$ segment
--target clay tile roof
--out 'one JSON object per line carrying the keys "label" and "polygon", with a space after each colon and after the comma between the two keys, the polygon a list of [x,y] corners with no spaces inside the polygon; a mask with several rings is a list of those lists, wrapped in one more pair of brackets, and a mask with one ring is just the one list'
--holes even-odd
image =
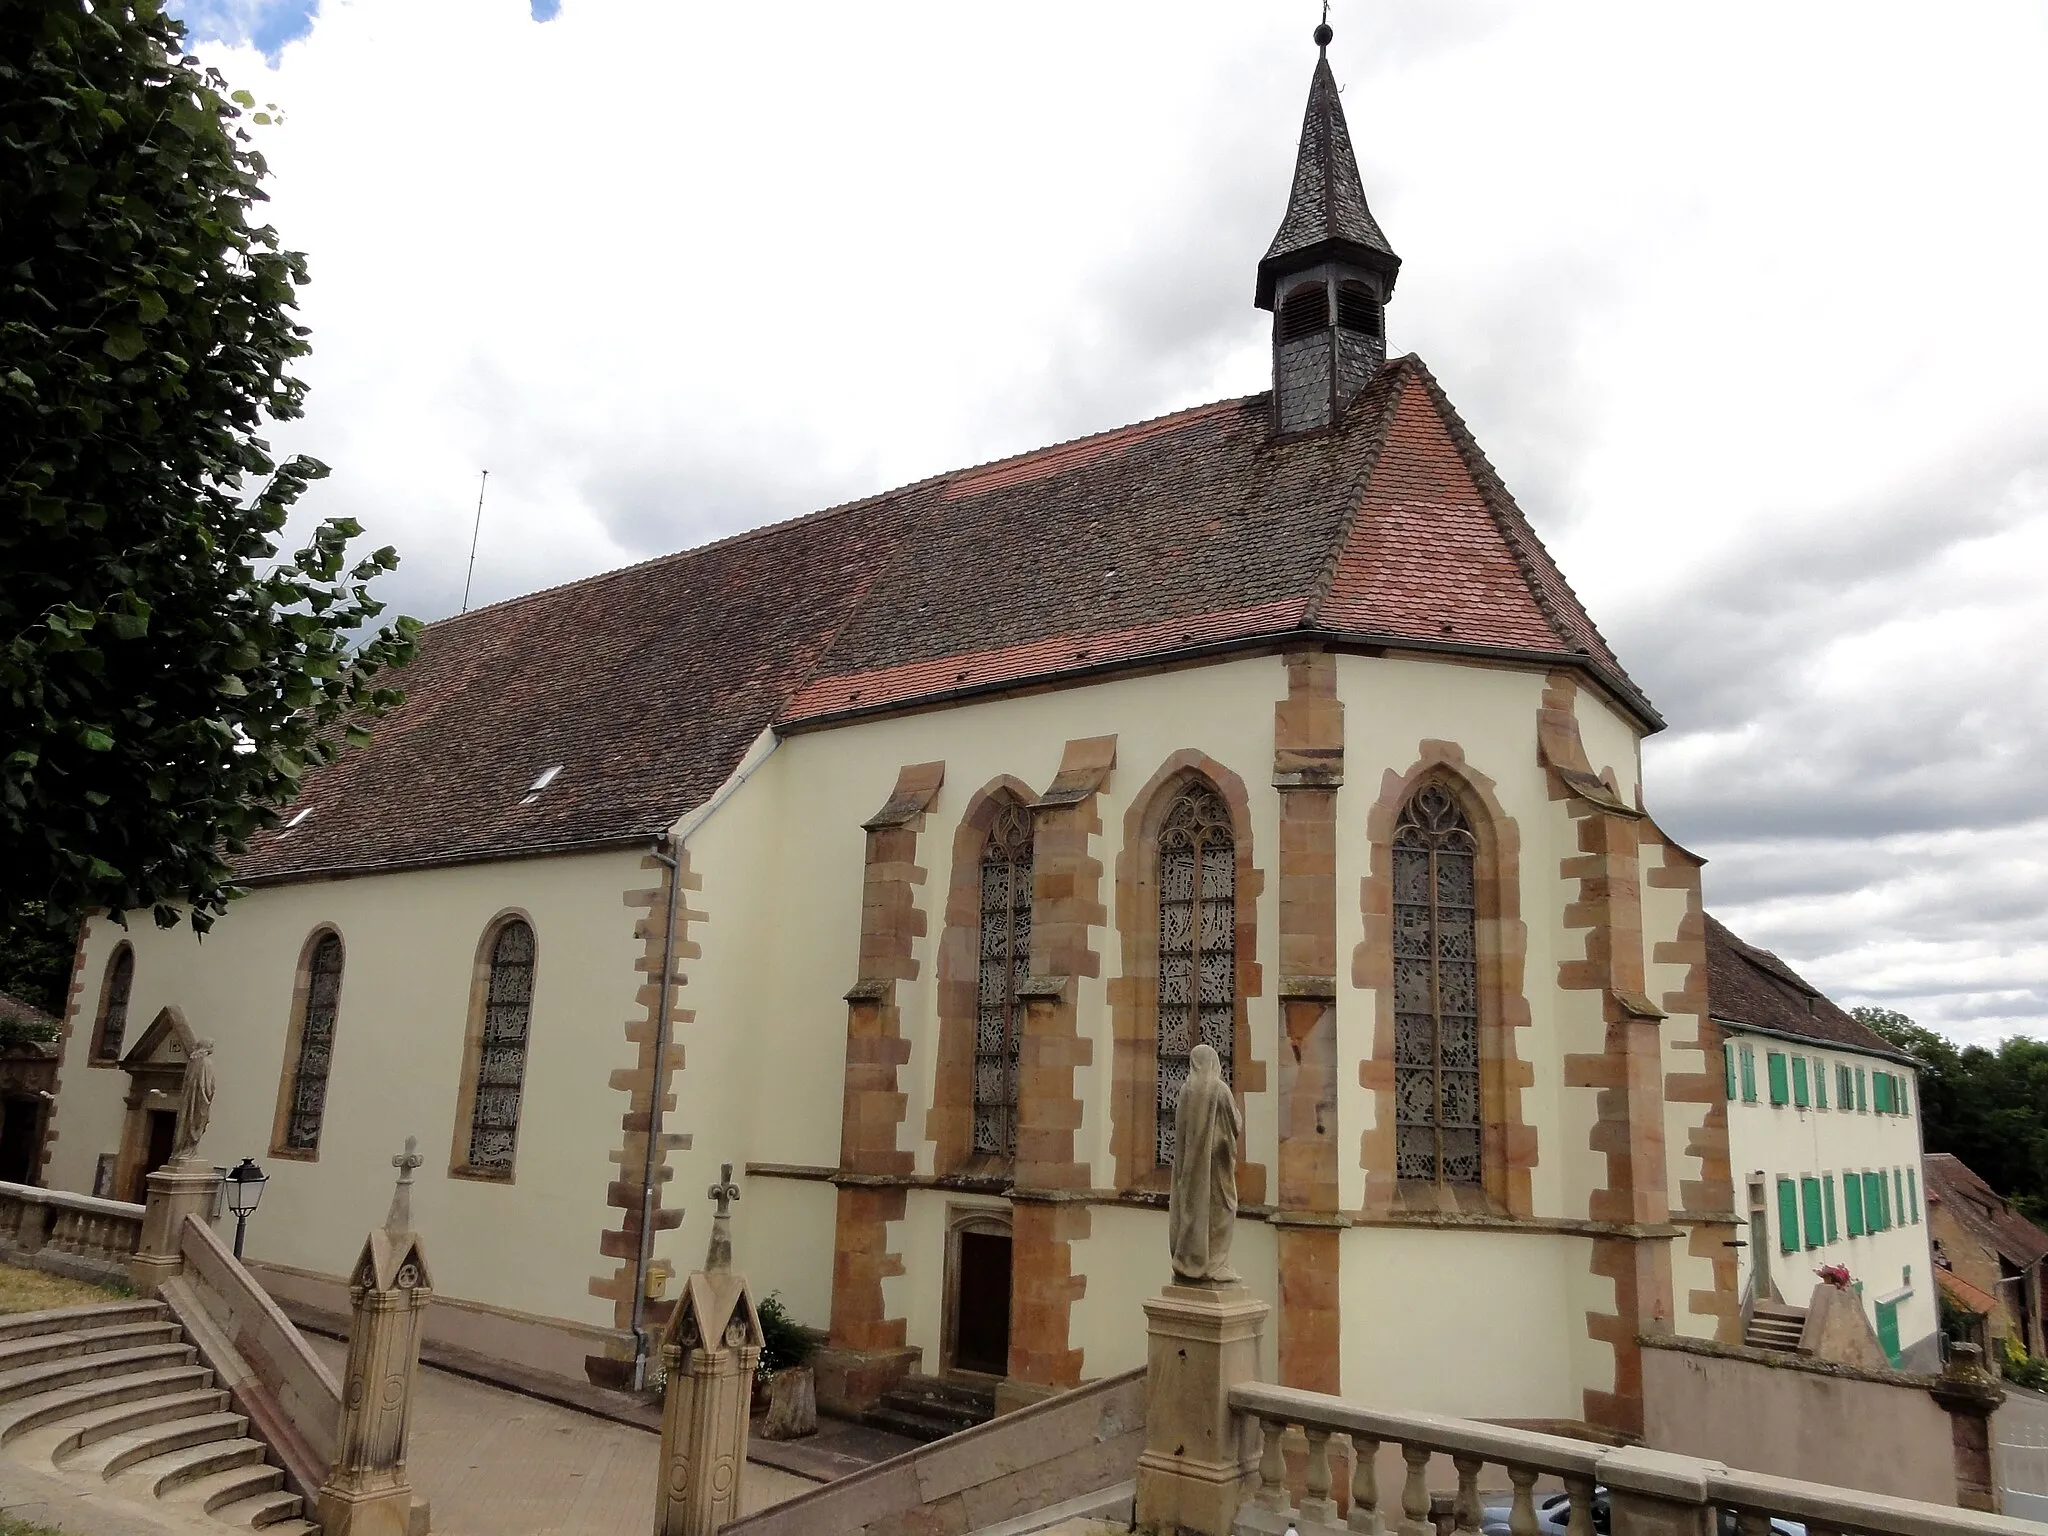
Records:
{"label": "clay tile roof", "polygon": [[1706,917],[1709,1007],[1713,1018],[1911,1064],[1913,1059],[1832,1002],[1772,952],[1746,944],[1709,913]]}
{"label": "clay tile roof", "polygon": [[[1649,730],[1662,724],[1624,672],[1424,366],[1406,357],[1384,366],[1333,431],[1275,440],[1267,395],[1228,400],[917,483],[902,490],[428,625],[417,661],[396,680],[408,697],[361,748],[309,776],[297,805],[305,820],[259,837],[238,868],[251,881],[584,848],[654,838],[718,789],[764,730],[817,728],[846,715],[932,704],[962,693],[1047,682],[1234,647],[1309,639],[1515,658],[1584,668]],[[536,795],[528,787],[553,766],[562,771]]]}
{"label": "clay tile roof", "polygon": [[1335,76],[1325,56],[1318,60],[1312,80],[1288,205],[1273,240],[1259,266],[1256,303],[1270,309],[1277,275],[1338,255],[1385,271],[1390,287],[1400,263],[1368,207]]}
{"label": "clay tile roof", "polygon": [[1988,1315],[1996,1310],[1997,1303],[1991,1295],[1948,1270],[1937,1267],[1935,1273],[1941,1289],[1952,1300],[1969,1312],[1982,1316]]}
{"label": "clay tile roof", "polygon": [[2016,1268],[2024,1269],[2048,1258],[2048,1234],[2018,1213],[1968,1166],[1952,1154],[1934,1153],[1924,1156],[1924,1181],[1928,1198],[1944,1206],[1958,1222]]}

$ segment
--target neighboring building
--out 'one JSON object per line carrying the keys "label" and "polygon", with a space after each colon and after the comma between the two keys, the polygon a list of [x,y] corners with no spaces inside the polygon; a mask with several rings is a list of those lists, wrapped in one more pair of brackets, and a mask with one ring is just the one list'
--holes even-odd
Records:
{"label": "neighboring building", "polygon": [[1920,1177],[1921,1143],[1916,1062],[1830,1001],[1773,953],[1748,945],[1710,915],[1706,920],[1712,1020],[1723,1031],[1730,1157],[1748,1225],[1738,1267],[1746,1315],[1754,1297],[1775,1297],[1796,1307],[1805,1304],[1823,1264],[1847,1268],[1880,1344],[1894,1363],[1927,1370],[1939,1365],[1938,1314]]}
{"label": "neighboring building", "polygon": [[23,1000],[0,991],[0,1021],[16,1039],[0,1047],[0,1182],[32,1184],[38,1179],[43,1157],[43,1140],[56,1081],[58,1048],[53,1042],[60,1026],[57,1020]]}
{"label": "neighboring building", "polygon": [[1332,70],[1319,60],[1281,229],[1256,270],[1255,302],[1273,312],[1273,387],[915,485],[433,624],[371,744],[309,775],[293,816],[239,861],[250,891],[205,936],[91,920],[79,944],[49,1176],[86,1189],[104,1158],[128,1198],[158,1154],[193,1037],[218,1041],[212,1160],[264,1159],[272,1181],[247,1243],[275,1290],[339,1307],[355,1234],[383,1212],[391,1155],[410,1133],[435,1155],[414,1196],[435,1252],[437,1336],[539,1367],[619,1380],[663,1309],[642,1305],[657,1260],[690,1269],[704,1251],[715,1170],[731,1160],[745,1188],[733,1242],[756,1287],[832,1335],[818,1369],[828,1401],[867,1402],[915,1366],[1022,1400],[1141,1363],[1140,1302],[1164,1283],[1172,1100],[1197,1040],[1219,1049],[1245,1114],[1236,1266],[1272,1307],[1270,1379],[1443,1412],[1643,1430],[1643,1332],[1737,1340],[1742,1326],[1718,1029],[1710,1022],[1700,864],[1645,813],[1639,743],[1661,726],[1423,363],[1385,355],[1384,312],[1400,264],[1367,207]]}
{"label": "neighboring building", "polygon": [[1996,1350],[2010,1336],[2030,1355],[2048,1355],[2048,1337],[2044,1337],[2044,1314],[2048,1314],[2048,1263],[2048,1234],[2015,1210],[1954,1154],[1935,1153],[1924,1158],[1928,1222],[1942,1281],[1956,1305],[1985,1318],[1989,1345]]}

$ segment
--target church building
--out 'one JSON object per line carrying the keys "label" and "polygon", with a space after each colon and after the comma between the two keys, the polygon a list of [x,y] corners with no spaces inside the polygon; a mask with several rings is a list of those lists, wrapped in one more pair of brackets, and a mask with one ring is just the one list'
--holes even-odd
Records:
{"label": "church building", "polygon": [[1272,321],[1271,388],[948,474],[432,624],[371,744],[310,775],[286,818],[239,861],[248,893],[205,937],[94,918],[81,931],[43,1177],[54,1186],[138,1199],[195,1038],[217,1043],[212,1160],[258,1159],[273,1183],[247,1234],[252,1266],[279,1295],[336,1309],[358,1236],[388,1196],[391,1154],[410,1133],[428,1154],[414,1202],[437,1263],[430,1335],[536,1369],[627,1382],[710,1229],[706,1188],[733,1164],[735,1262],[831,1342],[819,1361],[821,1396],[859,1409],[914,1374],[978,1386],[1005,1407],[1143,1363],[1142,1301],[1165,1283],[1173,1101],[1197,1042],[1215,1047],[1245,1121],[1233,1263],[1270,1306],[1268,1378],[1410,1410],[1642,1429],[1644,1332],[1741,1338],[1722,1035],[1710,1016],[1700,865],[1646,810],[1640,743],[1662,727],[1425,363],[1386,344],[1401,262],[1368,206],[1330,62],[1316,61],[1285,215],[1246,283]]}

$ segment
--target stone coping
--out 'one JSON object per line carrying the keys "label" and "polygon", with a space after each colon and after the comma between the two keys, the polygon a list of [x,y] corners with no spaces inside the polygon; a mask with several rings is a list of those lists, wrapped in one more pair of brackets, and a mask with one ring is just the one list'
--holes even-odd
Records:
{"label": "stone coping", "polygon": [[31,1203],[141,1222],[145,1211],[144,1205],[57,1190],[0,1181],[0,1198],[9,1198]]}
{"label": "stone coping", "polygon": [[1895,1386],[1931,1390],[1943,1379],[1936,1375],[1898,1371],[1880,1371],[1852,1365],[1681,1335],[1641,1331],[1636,1338],[1641,1346],[1800,1371],[1810,1374]]}

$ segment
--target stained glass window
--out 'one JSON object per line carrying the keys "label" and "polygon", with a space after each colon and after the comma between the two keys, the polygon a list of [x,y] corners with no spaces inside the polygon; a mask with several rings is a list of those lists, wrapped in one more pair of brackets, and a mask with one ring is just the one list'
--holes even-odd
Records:
{"label": "stained glass window", "polygon": [[125,943],[119,946],[109,967],[103,991],[95,1054],[98,1060],[117,1060],[122,1048],[134,968],[133,950]]}
{"label": "stained glass window", "polygon": [[467,1167],[482,1172],[509,1172],[513,1166],[529,1032],[535,953],[534,932],[526,922],[514,918],[500,928],[493,945],[476,1077]]}
{"label": "stained glass window", "polygon": [[1476,838],[1455,799],[1439,785],[1421,789],[1402,811],[1393,839],[1393,944],[1396,1037],[1395,1080],[1398,1178],[1477,1186],[1482,1182],[1480,1115],[1480,1065],[1475,893]]}
{"label": "stained glass window", "polygon": [[980,864],[980,917],[974,1095],[974,1151],[1014,1157],[1016,1136],[1017,1070],[1024,1012],[1018,1000],[1019,987],[1028,977],[1032,904],[1032,848],[1029,810],[1016,800],[1005,800],[989,829]]}
{"label": "stained glass window", "polygon": [[1233,1082],[1236,999],[1235,948],[1235,851],[1228,810],[1219,793],[1202,781],[1184,788],[1169,809],[1158,836],[1159,921],[1156,1152],[1158,1163],[1171,1164],[1175,1150],[1174,1110],[1195,1044],[1208,1043],[1219,1053],[1224,1080]]}
{"label": "stained glass window", "polygon": [[286,1124],[285,1145],[287,1149],[317,1151],[324,1113],[324,1102],[330,1072],[343,964],[343,949],[339,936],[329,931],[318,938],[308,959],[303,1010],[300,1022],[299,1045]]}

